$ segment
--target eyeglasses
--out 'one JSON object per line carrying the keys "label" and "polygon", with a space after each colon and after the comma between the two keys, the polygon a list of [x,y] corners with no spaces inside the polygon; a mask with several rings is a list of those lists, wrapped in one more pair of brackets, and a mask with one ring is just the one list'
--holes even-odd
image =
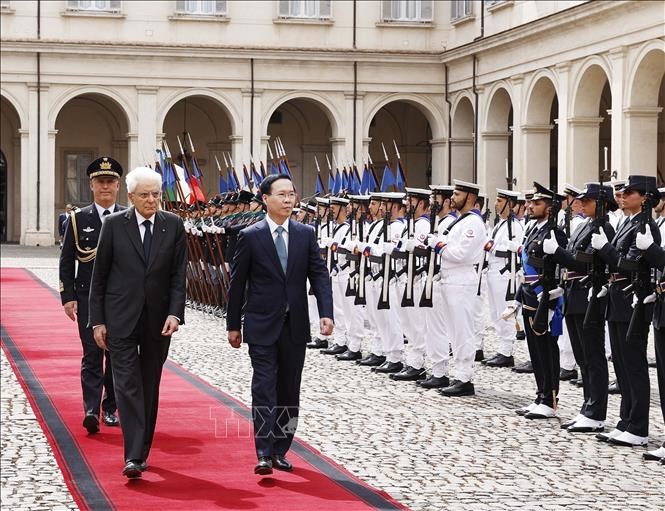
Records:
{"label": "eyeglasses", "polygon": [[283,201],[284,200],[288,198],[290,200],[294,200],[296,197],[296,193],[292,192],[288,193],[282,192],[278,192],[280,193],[272,194],[268,194],[274,196]]}
{"label": "eyeglasses", "polygon": [[139,198],[143,200],[147,200],[150,196],[151,197],[157,200],[158,200],[162,197],[162,192],[144,192],[142,193],[136,193],[135,195],[139,197]]}

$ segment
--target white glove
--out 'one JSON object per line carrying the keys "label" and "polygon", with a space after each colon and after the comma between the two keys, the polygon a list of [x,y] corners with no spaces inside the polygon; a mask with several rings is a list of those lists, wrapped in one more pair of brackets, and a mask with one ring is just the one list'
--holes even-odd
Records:
{"label": "white glove", "polygon": [[407,252],[413,252],[416,245],[416,241],[413,239],[408,239],[403,245],[403,250]]}
{"label": "white glove", "polygon": [[383,249],[382,244],[372,244],[370,245],[371,251],[371,255],[377,256],[379,257],[383,255]]}
{"label": "white glove", "polygon": [[325,236],[322,236],[320,242],[321,248],[325,248],[330,247],[334,240],[333,238]]}
{"label": "white glove", "polygon": [[390,254],[392,253],[395,247],[395,245],[391,242],[384,242],[382,245],[382,252],[383,254],[387,253]]}
{"label": "white glove", "polygon": [[656,293],[652,293],[643,300],[643,303],[646,305],[650,304],[655,302],[657,298],[657,294]]}
{"label": "white glove", "polygon": [[552,301],[557,299],[563,295],[564,294],[564,290],[562,287],[558,287],[549,292],[549,300]]}
{"label": "white glove", "polygon": [[632,308],[635,308],[638,302],[638,300],[637,293],[633,293],[633,299],[631,304]]}
{"label": "white glove", "polygon": [[593,286],[592,285],[589,289],[587,299],[590,302],[592,298],[594,290]]}
{"label": "white glove", "polygon": [[513,301],[512,303],[508,304],[508,305],[505,310],[501,313],[501,318],[506,321],[507,321],[515,317],[516,317],[518,309],[519,309],[519,302]]}
{"label": "white glove", "polygon": [[544,239],[542,245],[544,253],[550,255],[554,254],[559,246],[553,231],[550,231],[549,237]]}
{"label": "white glove", "polygon": [[647,250],[654,242],[654,240],[650,229],[647,228],[645,233],[638,232],[636,236],[636,245],[638,249],[643,250]]}
{"label": "white glove", "polygon": [[597,250],[601,250],[607,243],[609,243],[608,239],[604,231],[601,229],[600,233],[595,233],[592,235],[591,242],[592,247]]}
{"label": "white glove", "polygon": [[428,247],[434,249],[440,241],[440,239],[436,236],[433,236],[429,237],[427,244]]}
{"label": "white glove", "polygon": [[515,239],[507,241],[506,246],[507,250],[511,252],[518,252],[520,247],[521,247],[521,243],[518,240]]}

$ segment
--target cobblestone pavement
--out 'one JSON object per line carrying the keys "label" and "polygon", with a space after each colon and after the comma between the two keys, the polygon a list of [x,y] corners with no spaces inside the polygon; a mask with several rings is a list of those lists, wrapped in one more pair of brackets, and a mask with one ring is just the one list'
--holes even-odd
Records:
{"label": "cobblestone pavement", "polygon": [[[582,390],[562,381],[559,420],[529,421],[514,414],[514,409],[530,401],[535,386],[531,375],[518,375],[506,369],[477,368],[475,380],[477,396],[470,398],[445,398],[409,383],[393,382],[386,377],[318,353],[308,352],[303,380],[302,407],[298,436],[373,486],[381,489],[415,510],[454,509],[662,509],[665,474],[662,465],[640,459],[644,450],[607,446],[586,435],[573,435],[559,429],[560,422],[577,414]],[[46,441],[3,354],[2,361],[2,505],[8,509],[70,509],[74,506]],[[245,403],[250,403],[250,365],[246,347],[234,351],[226,342],[223,321],[188,309],[187,322],[171,343],[170,359]],[[57,249],[2,246],[2,266],[25,266],[54,288],[57,284]],[[650,448],[656,448],[665,437],[657,396],[655,369],[650,369],[652,395]],[[608,424],[616,423],[619,397],[610,395]],[[486,353],[493,353],[493,330],[486,329]],[[525,343],[520,343],[516,359],[525,359]],[[648,351],[653,359],[652,342]]]}

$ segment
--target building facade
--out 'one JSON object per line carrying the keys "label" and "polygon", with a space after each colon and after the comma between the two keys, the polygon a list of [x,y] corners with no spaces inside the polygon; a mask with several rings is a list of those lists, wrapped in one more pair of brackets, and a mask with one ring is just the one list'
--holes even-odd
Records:
{"label": "building facade", "polygon": [[209,193],[217,191],[217,160],[232,159],[237,169],[252,159],[267,161],[278,136],[286,149],[298,189],[304,195],[313,194],[317,159],[323,176],[327,176],[326,154],[333,165],[371,158],[378,171],[399,152],[410,186],[449,182],[454,178],[479,181],[491,195],[495,187],[529,188],[534,180],[556,187],[566,182],[579,186],[596,178],[607,146],[610,169],[620,177],[632,172],[656,175],[665,183],[665,122],[661,111],[665,102],[665,10],[661,1],[438,1],[434,0],[130,1],[0,1],[1,113],[1,179],[3,239],[30,245],[52,245],[57,237],[56,218],[67,202],[83,204],[90,199],[85,169],[90,160],[110,153],[127,169],[155,160],[155,149],[164,138],[174,153],[184,132],[190,133]]}

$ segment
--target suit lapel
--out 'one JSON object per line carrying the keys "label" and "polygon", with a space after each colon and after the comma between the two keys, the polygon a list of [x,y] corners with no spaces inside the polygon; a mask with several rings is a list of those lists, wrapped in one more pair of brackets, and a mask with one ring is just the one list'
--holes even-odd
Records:
{"label": "suit lapel", "polygon": [[127,209],[127,213],[125,215],[125,226],[130,240],[132,244],[141,258],[145,264],[145,259],[143,251],[143,247],[137,222],[137,217],[136,219],[134,208],[132,207]]}
{"label": "suit lapel", "polygon": [[159,250],[166,233],[165,230],[165,225],[166,221],[162,212],[158,211],[155,215],[155,219],[153,227],[152,236],[152,241],[150,250],[149,261],[147,266],[148,270],[154,261]]}
{"label": "suit lapel", "polygon": [[287,270],[286,275],[287,280],[292,271],[294,266],[297,252],[296,245],[296,237],[300,234],[294,226],[294,222],[289,219],[289,234],[288,249]]}
{"label": "suit lapel", "polygon": [[[285,275],[282,269],[271,232],[267,221],[263,219],[263,224],[259,229],[259,235],[261,239],[261,243],[265,249],[268,257],[277,271],[279,276],[285,279]],[[289,246],[290,248],[291,233],[289,231]]]}

